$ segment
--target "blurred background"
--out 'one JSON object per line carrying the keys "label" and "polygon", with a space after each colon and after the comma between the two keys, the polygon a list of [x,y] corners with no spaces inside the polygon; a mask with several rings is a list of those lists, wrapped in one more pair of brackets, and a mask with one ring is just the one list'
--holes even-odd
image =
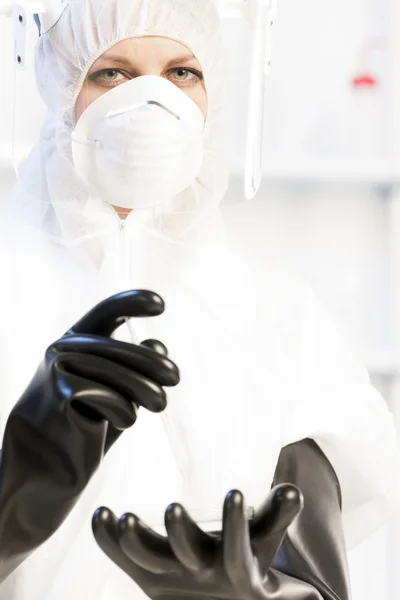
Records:
{"label": "blurred background", "polygon": [[[230,70],[230,96],[237,125],[231,128],[232,170],[230,193],[227,197],[226,216],[234,234],[240,236],[262,256],[273,256],[303,276],[343,325],[367,366],[374,384],[382,393],[395,417],[400,437],[400,0],[338,0],[331,2],[320,0],[279,0],[277,19],[273,27],[274,42],[271,73],[268,81],[264,125],[264,181],[256,198],[250,202],[243,201],[241,122],[238,116],[247,102],[243,83],[246,79],[248,55],[247,38],[240,23],[228,23],[227,44],[237,67]],[[349,555],[354,600],[400,600],[400,514],[387,525]]]}
{"label": "blurred background", "polygon": [[[374,384],[383,394],[396,420],[400,434],[400,0],[337,0],[333,3],[325,0],[279,0],[278,17],[274,26],[273,62],[265,100],[264,141],[264,181],[254,201],[243,201],[243,134],[246,125],[247,85],[249,70],[249,35],[243,23],[235,21],[225,23],[230,88],[230,140],[231,182],[224,209],[230,230],[261,256],[272,256],[302,274],[342,324],[367,365]],[[2,77],[0,88],[0,194],[2,198],[15,179],[12,157],[25,155],[39,131],[43,108],[35,92],[33,69],[15,75],[12,32],[10,20],[0,19],[0,62]],[[354,600],[400,600],[400,511],[388,525],[351,553],[350,561]]]}

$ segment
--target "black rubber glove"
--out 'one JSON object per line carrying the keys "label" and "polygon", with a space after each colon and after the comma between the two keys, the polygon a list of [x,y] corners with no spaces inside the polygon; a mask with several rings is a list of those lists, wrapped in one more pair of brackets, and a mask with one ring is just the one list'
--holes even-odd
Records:
{"label": "black rubber glove", "polygon": [[322,600],[320,594],[310,585],[271,568],[272,561],[290,524],[301,510],[302,496],[298,488],[289,484],[274,487],[267,501],[250,524],[247,519],[243,496],[239,491],[231,491],[225,499],[222,532],[210,534],[204,532],[196,525],[182,506],[178,504],[171,505],[166,512],[165,521],[168,537],[161,536],[149,529],[136,516],[129,514],[123,516],[119,521],[108,508],[98,509],[93,518],[93,531],[98,544],[110,559],[131,577],[152,600],[218,600]]}
{"label": "black rubber glove", "polygon": [[319,591],[324,600],[350,600],[351,596],[345,543],[342,522],[340,485],[331,464],[314,441],[308,439],[289,445],[282,449],[275,474],[273,486],[288,481],[300,487],[304,496],[304,509],[289,529],[274,563],[275,568],[309,583]]}
{"label": "black rubber glove", "polygon": [[[133,515],[125,515],[119,520],[106,508],[99,509],[93,517],[93,528],[96,539],[103,551],[141,587],[152,600],[162,600],[172,595],[176,600],[256,600],[347,600],[351,598],[345,545],[342,527],[340,486],[331,464],[314,441],[306,439],[288,446],[282,450],[275,474],[272,491],[267,502],[248,527],[245,521],[242,495],[238,492],[229,493],[225,504],[223,532],[211,535],[203,533],[179,505],[172,505],[166,512],[167,539],[149,530]],[[304,507],[301,511],[301,496],[299,488],[303,491]]]}
{"label": "black rubber glove", "polygon": [[153,412],[161,412],[166,406],[165,386],[175,386],[179,380],[178,368],[166,357],[167,350],[160,342],[148,341],[140,345],[119,342],[108,337],[129,317],[156,317],[164,311],[164,303],[160,297],[149,291],[131,291],[113,297],[103,302],[91,311],[59,340],[49,347],[43,361],[28,388],[12,411],[6,425],[0,464],[0,581],[16,568],[30,553],[50,537],[66,518],[101,462],[105,453],[124,430],[132,426],[136,419],[136,406],[141,406]]}

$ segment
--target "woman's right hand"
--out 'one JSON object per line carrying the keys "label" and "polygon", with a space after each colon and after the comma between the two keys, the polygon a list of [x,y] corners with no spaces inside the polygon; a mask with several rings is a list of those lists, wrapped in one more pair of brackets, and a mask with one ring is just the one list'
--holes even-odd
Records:
{"label": "woman's right hand", "polygon": [[179,381],[179,370],[167,356],[167,350],[160,342],[149,340],[137,345],[113,340],[110,335],[128,318],[157,316],[164,312],[164,303],[158,295],[148,291],[130,291],[113,297],[99,304],[47,350],[43,361],[26,391],[11,412],[6,425],[1,455],[0,474],[0,581],[16,568],[28,555],[50,537],[66,518],[101,462],[105,453],[124,430],[132,426],[136,420],[138,406],[158,414],[166,408],[166,397],[164,387],[177,385]]}

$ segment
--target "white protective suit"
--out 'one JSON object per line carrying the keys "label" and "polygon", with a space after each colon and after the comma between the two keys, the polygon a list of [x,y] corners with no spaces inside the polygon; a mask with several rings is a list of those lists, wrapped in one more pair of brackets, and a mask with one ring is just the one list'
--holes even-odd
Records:
{"label": "white protective suit", "polygon": [[[258,505],[268,493],[281,447],[306,437],[313,437],[329,458],[339,478],[343,497],[343,522],[349,548],[380,526],[398,491],[399,458],[394,426],[388,409],[310,291],[269,264],[260,269],[234,252],[224,235],[218,205],[227,187],[223,127],[224,98],[218,15],[210,0],[70,0],[58,23],[38,40],[36,61],[39,88],[49,110],[40,138],[28,159],[6,207],[7,225],[3,230],[1,260],[8,293],[1,296],[2,310],[0,373],[2,428],[11,408],[28,383],[49,344],[54,341],[100,299],[129,288],[148,288],[162,295],[168,308],[163,316],[131,323],[139,339],[156,338],[164,342],[181,371],[181,384],[169,392],[169,406],[163,418],[141,410],[136,424],[119,440],[69,518],[52,538],[30,558],[0,587],[0,597],[11,600],[130,600],[144,594],[100,552],[92,538],[90,523],[93,511],[102,504],[117,512],[134,511],[150,524],[161,522],[165,508],[172,501],[182,501],[189,509],[220,510],[225,494],[234,487],[243,491],[250,506]],[[111,207],[86,192],[73,167],[70,148],[74,103],[92,62],[118,41],[137,35],[163,35],[189,46],[203,67],[210,105],[204,141],[205,157],[203,169],[189,189],[158,209],[132,212],[123,226]]]}

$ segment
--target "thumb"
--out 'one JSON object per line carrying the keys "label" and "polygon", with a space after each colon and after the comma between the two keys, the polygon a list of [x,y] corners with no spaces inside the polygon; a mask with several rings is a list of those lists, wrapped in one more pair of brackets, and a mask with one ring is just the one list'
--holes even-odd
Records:
{"label": "thumb", "polygon": [[115,330],[124,323],[126,318],[143,318],[157,316],[163,313],[165,308],[164,302],[160,296],[153,292],[145,290],[132,290],[115,295],[105,300],[92,309],[67,332],[66,335],[81,334],[92,334],[101,336],[110,337]]}
{"label": "thumb", "polygon": [[276,554],[279,549],[288,529],[294,520],[302,510],[303,506],[303,496],[299,488],[291,484],[284,483],[273,488],[264,504],[257,511],[255,517],[250,523],[250,531],[252,544],[261,564],[269,569]]}

